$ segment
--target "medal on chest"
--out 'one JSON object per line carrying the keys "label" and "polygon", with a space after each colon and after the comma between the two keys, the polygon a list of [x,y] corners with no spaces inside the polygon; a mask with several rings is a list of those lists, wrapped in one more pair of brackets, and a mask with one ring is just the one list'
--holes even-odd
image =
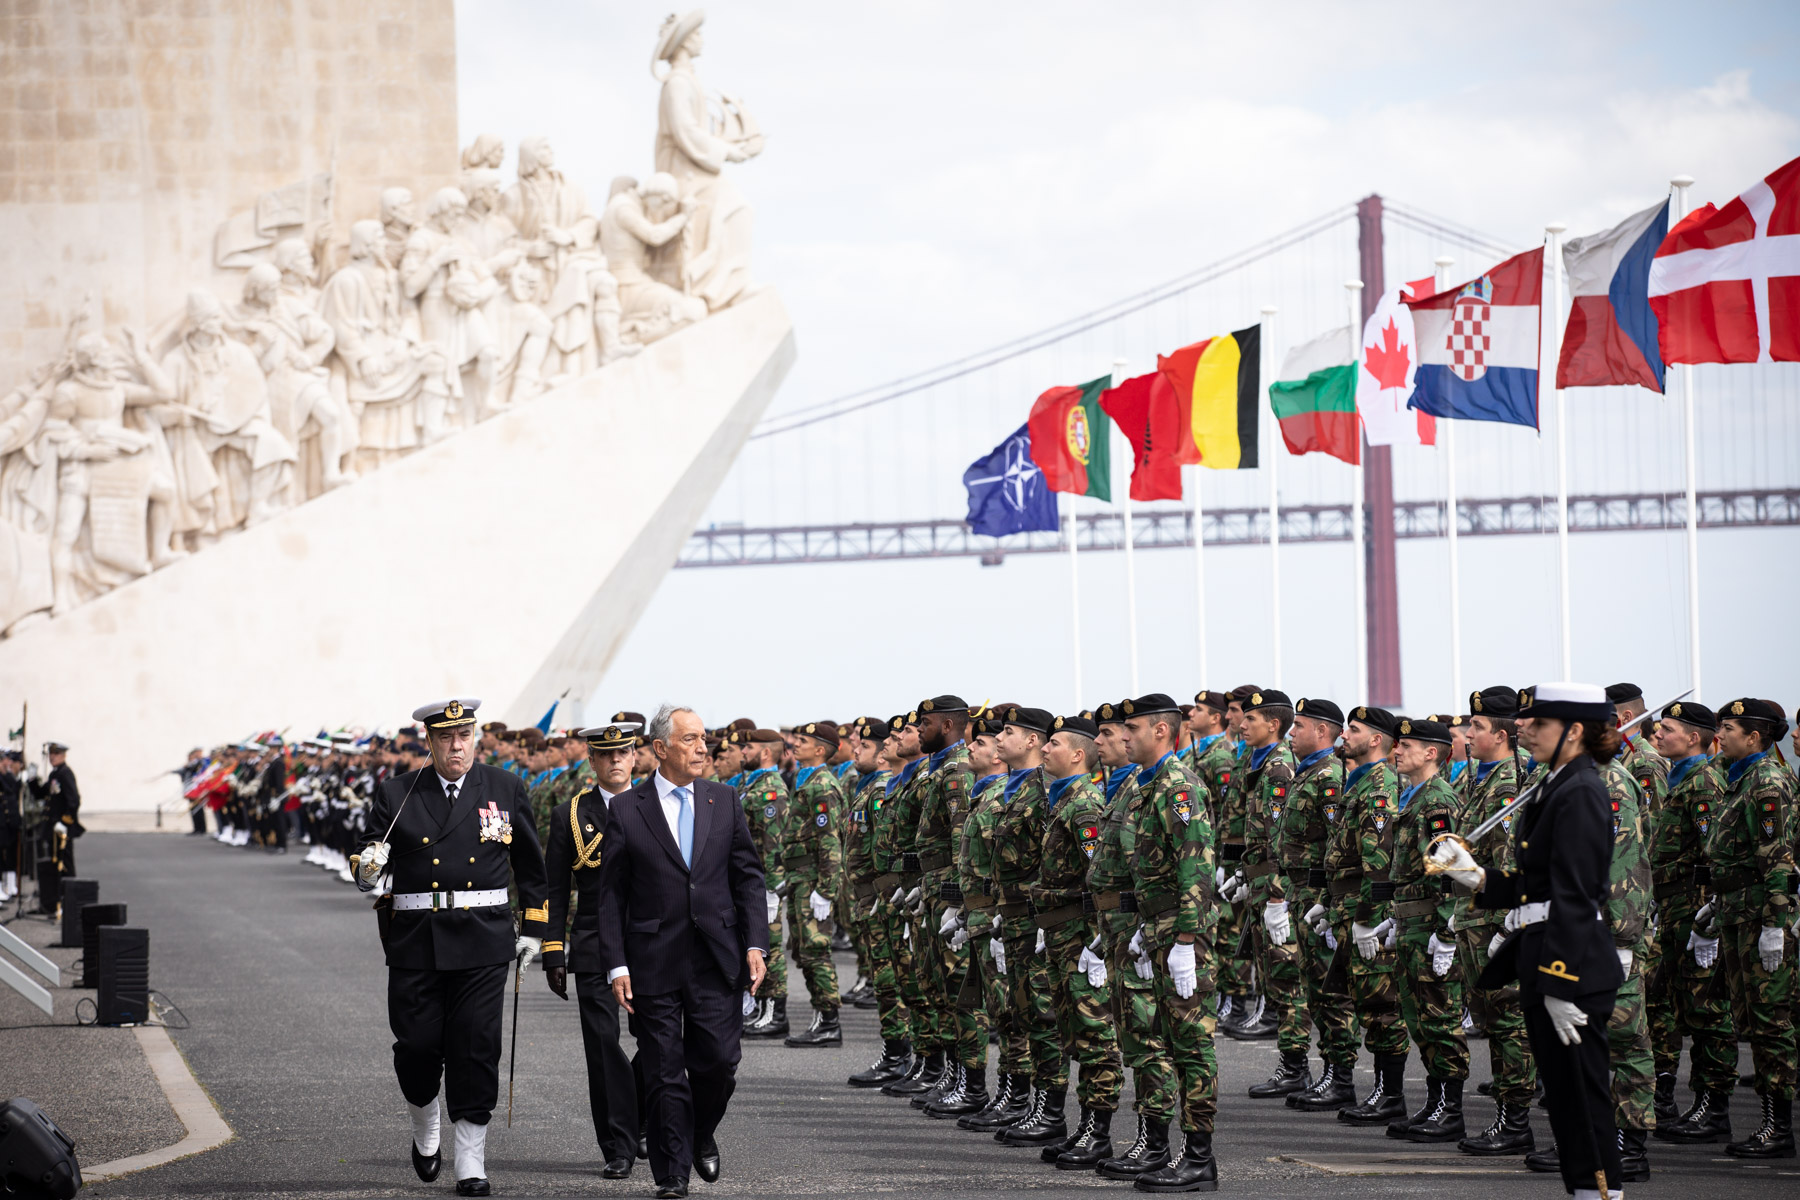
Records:
{"label": "medal on chest", "polygon": [[480,826],[479,841],[495,841],[509,846],[512,840],[512,826],[508,814],[499,810],[496,802],[490,801],[485,809],[477,810]]}

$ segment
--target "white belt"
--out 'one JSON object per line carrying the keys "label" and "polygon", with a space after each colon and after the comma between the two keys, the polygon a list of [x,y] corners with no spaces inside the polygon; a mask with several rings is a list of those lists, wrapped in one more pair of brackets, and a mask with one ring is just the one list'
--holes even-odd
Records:
{"label": "white belt", "polygon": [[1550,902],[1545,901],[1523,905],[1512,911],[1512,919],[1507,923],[1515,929],[1543,922],[1549,916]]}
{"label": "white belt", "polygon": [[439,910],[461,908],[485,907],[510,904],[507,888],[485,890],[411,893],[393,895],[394,911]]}

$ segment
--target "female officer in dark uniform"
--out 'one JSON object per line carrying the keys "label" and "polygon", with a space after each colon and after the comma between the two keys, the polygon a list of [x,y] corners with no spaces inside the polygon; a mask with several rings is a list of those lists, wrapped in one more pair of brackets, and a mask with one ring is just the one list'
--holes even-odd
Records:
{"label": "female officer in dark uniform", "polygon": [[1437,868],[1473,893],[1478,907],[1508,911],[1506,928],[1513,932],[1490,959],[1479,986],[1498,988],[1517,978],[1528,1038],[1542,1080],[1566,1189],[1579,1200],[1619,1199],[1620,1156],[1614,1116],[1606,1027],[1623,974],[1603,912],[1608,895],[1613,832],[1611,803],[1596,768],[1616,756],[1621,739],[1602,687],[1554,682],[1521,693],[1518,726],[1519,744],[1549,770],[1547,778],[1524,803],[1511,825],[1516,842],[1517,871],[1483,870],[1459,838],[1442,838],[1431,855]]}

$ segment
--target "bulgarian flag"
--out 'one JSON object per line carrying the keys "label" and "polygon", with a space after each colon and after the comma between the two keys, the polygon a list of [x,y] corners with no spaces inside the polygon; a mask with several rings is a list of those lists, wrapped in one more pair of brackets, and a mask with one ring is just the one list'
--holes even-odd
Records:
{"label": "bulgarian flag", "polygon": [[1198,342],[1158,358],[1158,369],[1168,378],[1178,402],[1186,408],[1188,419],[1185,426],[1193,441],[1192,457],[1183,449],[1176,454],[1180,462],[1196,462],[1212,469],[1251,469],[1256,467],[1260,381],[1260,324],[1226,335]]}
{"label": "bulgarian flag", "polygon": [[1356,403],[1358,363],[1349,348],[1351,329],[1347,326],[1332,331],[1288,351],[1278,379],[1270,385],[1270,402],[1289,452],[1296,455],[1321,451],[1353,465],[1359,463],[1361,438]]}
{"label": "bulgarian flag", "polygon": [[1104,502],[1110,500],[1110,448],[1099,398],[1112,382],[1109,375],[1081,385],[1052,387],[1036,398],[1028,419],[1031,457],[1044,476],[1050,490],[1094,497]]}

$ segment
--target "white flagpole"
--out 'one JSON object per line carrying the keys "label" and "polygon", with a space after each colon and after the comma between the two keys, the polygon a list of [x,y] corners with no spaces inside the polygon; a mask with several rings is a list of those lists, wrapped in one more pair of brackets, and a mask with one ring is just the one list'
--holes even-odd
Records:
{"label": "white flagpole", "polygon": [[1564,390],[1555,386],[1555,374],[1559,367],[1563,333],[1563,300],[1562,235],[1566,230],[1565,223],[1553,222],[1544,227],[1550,236],[1549,263],[1553,283],[1552,342],[1550,361],[1558,425],[1557,460],[1558,525],[1561,679],[1572,679],[1572,634],[1570,594],[1567,464],[1568,420]]}
{"label": "white flagpole", "polygon": [[[1357,461],[1353,468],[1351,531],[1353,550],[1353,640],[1355,648],[1356,682],[1355,700],[1360,703],[1367,700],[1366,607],[1366,574],[1364,520],[1362,422],[1358,411],[1356,417]],[[1362,322],[1360,297],[1364,287],[1362,280],[1352,280],[1345,283],[1349,316],[1349,348],[1356,373],[1354,386],[1359,386],[1362,354]]]}
{"label": "white flagpole", "polygon": [[[1697,520],[1696,445],[1693,369],[1691,364],[1680,364],[1684,421],[1684,455],[1689,634],[1690,640],[1690,682],[1696,702],[1702,699]],[[1692,175],[1680,175],[1672,178],[1671,227],[1687,214],[1687,190],[1694,182]]]}
{"label": "white flagpole", "polygon": [[1200,492],[1201,466],[1193,465],[1186,469],[1191,484],[1197,621],[1199,688],[1206,688],[1208,684],[1207,633],[1205,580],[1205,566],[1203,550],[1203,510]]}
{"label": "white flagpole", "polygon": [[[1078,527],[1075,506],[1075,497],[1071,496],[1068,505],[1068,557],[1070,570],[1071,588],[1072,637],[1071,642],[1073,665],[1074,711],[1080,711],[1084,693],[1082,671],[1082,626],[1080,614],[1079,579],[1077,556]],[[1090,456],[1095,452],[1090,431]]]}
{"label": "white flagpole", "polygon": [[[1139,653],[1137,619],[1133,516],[1130,494],[1130,481],[1128,476],[1120,493],[1123,525],[1126,575],[1129,669],[1132,696],[1139,696]],[[1116,387],[1124,381],[1128,364],[1126,359],[1118,358],[1113,361],[1112,385]],[[1135,452],[1127,441],[1128,455],[1134,467],[1136,463]],[[1109,429],[1116,428],[1116,422],[1107,421]],[[1108,453],[1112,444],[1109,436]]]}
{"label": "white flagpole", "polygon": [[[1456,422],[1453,418],[1445,421],[1446,503],[1446,523],[1448,558],[1450,637],[1451,699],[1450,713],[1459,712],[1463,696],[1460,645],[1460,592],[1458,544],[1459,525],[1457,507],[1456,466]],[[1436,288],[1440,291],[1448,284],[1448,268],[1456,261],[1451,256],[1440,256],[1435,259]]]}
{"label": "white flagpole", "polygon": [[[1273,687],[1282,688],[1281,593],[1279,544],[1278,462],[1282,448],[1282,438],[1268,396],[1274,373],[1270,365],[1274,360],[1272,332],[1276,306],[1266,305],[1261,308],[1261,362],[1259,371],[1263,396],[1258,398],[1270,427],[1268,474],[1269,490],[1269,543],[1271,554],[1271,644]],[[1259,421],[1266,418],[1259,413]]]}

